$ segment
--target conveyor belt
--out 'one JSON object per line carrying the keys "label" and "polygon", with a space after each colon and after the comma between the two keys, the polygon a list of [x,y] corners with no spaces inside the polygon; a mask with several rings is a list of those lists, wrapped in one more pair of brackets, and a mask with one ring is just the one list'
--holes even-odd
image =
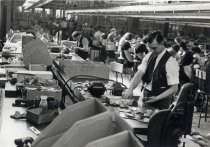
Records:
{"label": "conveyor belt", "polygon": [[[71,100],[73,103],[77,103],[79,101],[83,101],[85,100],[84,96],[76,91],[75,87],[72,81],[66,82],[70,79],[69,78],[61,69],[57,63],[53,60],[53,64],[52,71],[55,79],[56,78],[58,80],[61,87],[64,91],[63,90],[63,95],[69,95],[71,99]],[[63,98],[64,102],[66,101]]]}

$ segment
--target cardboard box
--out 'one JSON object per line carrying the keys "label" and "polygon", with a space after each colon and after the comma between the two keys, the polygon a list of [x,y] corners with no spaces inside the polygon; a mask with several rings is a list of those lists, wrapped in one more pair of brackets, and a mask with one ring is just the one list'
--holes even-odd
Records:
{"label": "cardboard box", "polygon": [[17,91],[16,85],[12,85],[10,82],[6,82],[5,87],[5,97],[17,97],[18,94]]}
{"label": "cardboard box", "polygon": [[29,62],[29,70],[32,71],[46,71],[47,67],[47,65],[43,64],[30,64]]}
{"label": "cardboard box", "polygon": [[27,121],[29,121],[36,124],[42,124],[51,122],[55,117],[59,114],[57,109],[51,110],[49,110],[45,113],[44,114],[42,108],[34,108],[36,109],[31,109],[27,110],[27,114],[26,117]]}
{"label": "cardboard box", "polygon": [[38,90],[31,90],[27,89],[27,99],[34,99],[38,97],[38,98],[42,96],[42,95],[50,97],[55,97],[55,99],[57,99],[59,104],[60,104],[62,97],[62,90],[60,89],[55,90],[57,91],[44,91],[40,90],[42,91]]}
{"label": "cardboard box", "polygon": [[116,113],[107,111],[107,112],[102,113],[89,118],[78,121],[61,136],[52,146],[53,147],[66,147],[70,145],[70,146],[75,147],[83,147],[89,143],[95,140],[109,136],[120,132],[126,130],[131,130],[131,129],[124,119],[123,119],[118,115]]}
{"label": "cardboard box", "polygon": [[59,65],[61,68],[70,78],[77,75],[84,75],[95,76],[97,77],[109,79],[109,74],[110,70],[108,66],[104,65],[104,64],[99,62],[85,61],[77,61],[65,60],[61,60],[59,64]]}
{"label": "cardboard box", "polygon": [[43,146],[49,147],[53,145],[68,129],[72,127],[73,124],[79,120],[81,120],[90,117],[100,114],[101,114],[107,111],[105,107],[95,99],[88,99],[90,100],[83,101],[69,106],[49,125],[36,139],[33,143],[33,146],[38,147],[45,147]]}
{"label": "cardboard box", "polygon": [[6,69],[4,68],[0,68],[0,77],[6,77]]}
{"label": "cardboard box", "polygon": [[1,77],[0,80],[0,87],[5,87],[6,82],[8,81],[6,77]]}
{"label": "cardboard box", "polygon": [[53,79],[53,75],[51,71],[31,71],[25,70],[27,71],[19,70],[16,72],[17,76],[17,81],[20,82],[27,78],[38,77],[44,79]]}
{"label": "cardboard box", "polygon": [[131,131],[124,131],[119,133],[118,133],[114,135],[109,136],[104,138],[99,139],[95,141],[89,143],[84,147],[144,147],[144,146],[134,135]]}

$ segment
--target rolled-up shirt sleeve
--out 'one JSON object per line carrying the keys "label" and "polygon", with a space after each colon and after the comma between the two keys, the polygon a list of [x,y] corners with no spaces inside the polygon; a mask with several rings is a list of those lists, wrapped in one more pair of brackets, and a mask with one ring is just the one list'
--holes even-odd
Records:
{"label": "rolled-up shirt sleeve", "polygon": [[168,85],[174,85],[179,84],[179,67],[178,63],[175,58],[171,57],[170,57],[167,62],[166,65],[166,71],[167,81]]}
{"label": "rolled-up shirt sleeve", "polygon": [[143,58],[142,63],[138,66],[138,70],[141,70],[144,74],[145,72],[147,67],[147,63],[149,58],[151,54],[151,52],[149,53]]}

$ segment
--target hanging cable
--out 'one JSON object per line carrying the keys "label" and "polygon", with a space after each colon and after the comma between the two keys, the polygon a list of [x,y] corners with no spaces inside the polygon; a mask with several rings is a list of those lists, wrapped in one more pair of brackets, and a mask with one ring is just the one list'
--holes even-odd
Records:
{"label": "hanging cable", "polygon": [[[64,91],[63,93],[65,87],[69,81],[73,79],[77,79],[80,78],[81,80],[81,77],[87,78],[87,77],[99,80],[105,80],[115,82],[117,81],[109,79],[93,76],[87,75],[77,75],[75,76],[74,76],[65,81],[64,85],[62,87],[62,98],[61,102],[63,103],[63,106],[62,106],[65,110],[65,104],[64,106],[65,102],[65,96],[63,95]],[[73,97],[72,97],[75,102],[78,102],[78,97],[76,96],[74,91],[76,89],[72,90],[70,87],[70,92],[71,92]],[[127,86],[120,82],[117,82],[124,86],[125,89],[127,89]],[[74,98],[76,97],[77,99]]]}

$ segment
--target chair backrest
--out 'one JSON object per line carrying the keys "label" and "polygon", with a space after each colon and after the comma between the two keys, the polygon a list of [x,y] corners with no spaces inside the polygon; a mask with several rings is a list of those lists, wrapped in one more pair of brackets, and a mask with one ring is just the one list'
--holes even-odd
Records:
{"label": "chair backrest", "polygon": [[180,137],[182,135],[190,134],[191,133],[192,123],[193,114],[194,106],[194,97],[193,92],[194,88],[194,84],[190,83],[187,83],[183,85],[178,95],[178,98],[175,106],[172,108],[170,113],[164,125],[164,127],[162,137],[162,145],[160,145],[164,147],[168,146],[172,147],[177,145]]}
{"label": "chair backrest", "polygon": [[95,50],[91,49],[90,52],[90,60],[92,61],[99,60],[100,52],[100,50]]}
{"label": "chair backrest", "polygon": [[148,126],[147,143],[147,147],[169,147],[167,146],[173,147],[177,146],[179,138],[182,134],[190,134],[191,130],[192,123],[192,119],[194,107],[194,97],[192,96],[192,92],[194,89],[194,85],[190,83],[185,83],[182,87],[178,95],[177,104],[176,102],[175,106],[170,109],[168,109],[162,110],[153,115],[150,120]]}
{"label": "chair backrest", "polygon": [[206,80],[206,71],[200,69],[196,69],[196,75],[195,76],[200,79]]}
{"label": "chair backrest", "polygon": [[186,133],[190,133],[191,132],[192,120],[193,112],[194,108],[194,104],[193,106],[191,105],[195,103],[194,102],[195,98],[193,94],[194,86],[195,85],[191,83],[187,83],[182,86],[178,96],[177,102],[175,106],[172,110],[172,114],[176,113],[181,114],[179,113],[183,113],[184,117],[184,119],[183,126],[186,132]]}
{"label": "chair backrest", "polygon": [[109,66],[111,71],[117,72],[118,73],[123,73],[123,64],[115,62],[110,62]]}
{"label": "chair backrest", "polygon": [[209,79],[207,76],[207,72],[205,70],[197,69],[196,68],[195,76],[197,79],[196,80],[198,88],[196,89],[200,89],[198,90],[205,92],[206,90],[207,83],[207,79]]}
{"label": "chair backrest", "polygon": [[162,110],[153,115],[150,120],[148,124],[148,131],[147,138],[147,142],[146,146],[149,147],[161,147],[162,135],[164,125],[167,119],[169,114],[170,114],[170,110],[168,109],[164,110]]}

